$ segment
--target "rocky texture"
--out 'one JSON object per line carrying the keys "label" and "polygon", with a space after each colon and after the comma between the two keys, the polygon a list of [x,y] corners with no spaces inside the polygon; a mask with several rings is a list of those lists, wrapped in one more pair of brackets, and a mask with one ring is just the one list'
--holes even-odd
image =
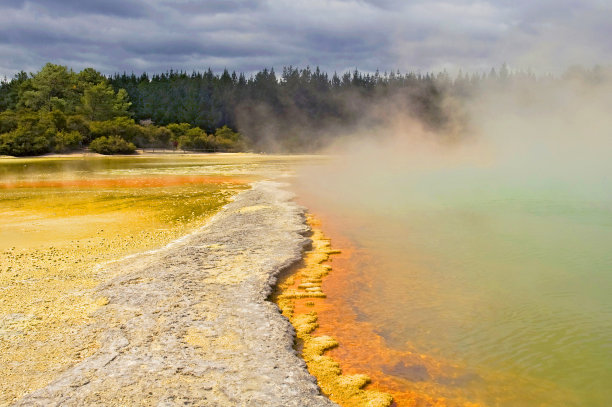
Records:
{"label": "rocky texture", "polygon": [[294,330],[275,305],[266,300],[279,272],[301,258],[302,249],[309,241],[305,236],[309,231],[304,221],[303,210],[289,201],[290,195],[274,183],[262,182],[238,196],[199,231],[163,249],[133,257],[108,267],[120,267],[124,272],[95,291],[101,302],[109,302],[97,311],[94,323],[78,335],[95,337],[100,343],[100,349],[82,362],[68,369],[49,385],[26,396],[15,404],[20,406],[141,405],[173,406],[177,405],[236,406],[329,406],[336,405],[321,395],[314,378],[308,374],[305,364],[293,350]]}
{"label": "rocky texture", "polygon": [[[115,277],[102,263],[162,246],[201,227],[240,191],[247,189],[247,185],[226,182],[212,183],[196,176],[199,185],[189,185],[181,175],[162,178],[123,177],[112,179],[89,178],[90,188],[22,188],[4,189],[1,185],[5,177],[0,176],[0,406],[6,406],[33,391],[48,385],[68,367],[81,362],[99,349],[94,338],[83,336],[83,328],[92,322],[91,314],[100,307],[91,294],[96,288]],[[71,171],[62,174],[70,177]],[[175,185],[184,180],[184,185]]]}
{"label": "rocky texture", "polygon": [[370,381],[369,376],[362,374],[343,374],[339,363],[324,353],[340,344],[333,338],[326,335],[315,335],[314,331],[318,326],[318,316],[316,310],[326,296],[322,289],[322,281],[333,268],[326,263],[330,260],[330,255],[341,252],[331,247],[331,241],[324,236],[319,223],[310,216],[308,223],[312,228],[311,247],[306,253],[299,267],[289,269],[281,276],[272,296],[284,315],[289,319],[295,328],[297,336],[297,346],[310,371],[317,379],[324,392],[334,401],[346,407],[389,407],[393,401],[392,395],[383,392],[364,388]]}

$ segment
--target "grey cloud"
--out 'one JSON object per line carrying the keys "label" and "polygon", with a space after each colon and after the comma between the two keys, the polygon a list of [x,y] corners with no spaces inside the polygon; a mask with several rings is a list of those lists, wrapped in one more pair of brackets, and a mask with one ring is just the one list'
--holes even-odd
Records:
{"label": "grey cloud", "polygon": [[138,54],[142,56],[158,55],[163,56],[189,55],[193,54],[206,55],[213,57],[227,57],[231,58],[238,57],[246,57],[268,55],[273,55],[269,49],[264,50],[255,48],[248,44],[226,43],[221,43],[214,41],[191,39],[187,39],[183,38],[178,40],[162,40],[145,46],[140,42],[131,42],[121,45],[123,49],[130,54]]}
{"label": "grey cloud", "polygon": [[25,0],[5,0],[2,4],[4,7],[9,8],[20,8],[24,6]]}
{"label": "grey cloud", "polygon": [[219,0],[197,1],[188,0],[186,1],[165,1],[161,4],[167,7],[188,13],[205,14],[230,13],[235,13],[241,11],[251,11],[263,8],[265,5],[263,2],[254,0]]}
{"label": "grey cloud", "polygon": [[33,14],[46,14],[56,16],[60,16],[86,14],[95,14],[108,15],[123,18],[135,18],[147,16],[151,10],[147,2],[142,0],[106,0],[102,1],[96,0],[26,0],[20,2],[22,7],[31,7]]}
{"label": "grey cloud", "polygon": [[170,68],[187,70],[212,68],[217,71],[227,68],[248,72],[272,66],[279,70],[284,65],[320,65],[322,69],[329,71],[359,68],[363,70],[429,70],[456,66],[466,70],[483,69],[506,62],[514,66],[548,70],[550,66],[568,64],[581,59],[585,64],[611,62],[612,28],[607,18],[612,9],[601,0],[544,0],[536,2],[525,0],[417,0],[409,2],[397,0],[311,0],[305,3],[286,0],[210,0],[206,1],[186,0],[4,0],[0,5],[0,75],[10,75],[21,69],[36,71],[47,61],[69,64],[76,70],[91,65],[109,74],[120,70],[159,72]]}

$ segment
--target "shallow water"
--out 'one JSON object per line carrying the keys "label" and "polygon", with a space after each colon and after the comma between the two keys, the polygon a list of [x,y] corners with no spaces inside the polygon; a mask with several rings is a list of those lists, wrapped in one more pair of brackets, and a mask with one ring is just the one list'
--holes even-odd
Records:
{"label": "shallow water", "polygon": [[329,309],[320,310],[321,333],[334,335],[342,345],[332,353],[349,372],[371,374],[374,387],[392,392],[401,406],[416,400],[427,406],[427,395],[451,405],[472,402],[494,406],[606,406],[612,398],[612,206],[608,178],[578,178],[512,177],[494,168],[448,168],[368,172],[350,167],[334,165],[312,169],[296,182],[300,201],[322,217],[323,225],[335,248],[349,248],[346,255],[334,261],[334,270],[323,287],[329,298]]}

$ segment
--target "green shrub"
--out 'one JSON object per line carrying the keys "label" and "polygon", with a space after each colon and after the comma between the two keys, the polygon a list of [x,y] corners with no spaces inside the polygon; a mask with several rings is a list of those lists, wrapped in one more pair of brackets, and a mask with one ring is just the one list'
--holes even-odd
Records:
{"label": "green shrub", "polygon": [[243,141],[242,136],[239,132],[235,132],[230,128],[225,125],[223,127],[217,128],[215,132],[214,141],[218,147],[222,150],[229,151],[238,151],[243,150],[245,146]]}
{"label": "green shrub", "polygon": [[140,134],[140,126],[136,125],[133,119],[126,117],[118,117],[111,120],[101,121],[94,121],[90,122],[90,129],[92,138],[116,136],[119,136],[125,140],[131,141]]}
{"label": "green shrub", "polygon": [[91,142],[90,147],[91,150],[98,153],[107,155],[114,154],[132,154],[136,151],[136,146],[132,143],[127,141],[120,137],[115,135],[107,137],[104,136],[97,138]]}
{"label": "green shrub", "polygon": [[74,150],[78,148],[83,140],[82,134],[77,131],[73,130],[74,131],[60,131],[55,134],[54,143],[54,151],[59,153]]}
{"label": "green shrub", "polygon": [[50,151],[50,144],[48,138],[44,135],[36,134],[23,127],[19,127],[11,132],[5,133],[0,135],[0,155],[24,156],[33,155],[38,155],[46,153]]}
{"label": "green shrub", "polygon": [[18,122],[16,113],[11,111],[0,112],[0,133],[6,133],[14,130],[17,128]]}
{"label": "green shrub", "polygon": [[188,129],[185,134],[178,137],[178,148],[185,150],[210,150],[215,148],[216,146],[214,139],[212,135],[207,135],[205,131],[198,127]]}
{"label": "green shrub", "polygon": [[154,147],[158,147],[167,148],[171,146],[171,142],[172,132],[165,127],[159,127],[151,126],[149,130],[153,133],[152,137],[154,141],[153,144]]}
{"label": "green shrub", "polygon": [[177,147],[180,149],[184,150],[188,150],[193,148],[193,144],[192,140],[188,136],[184,135],[178,137],[177,143]]}
{"label": "green shrub", "polygon": [[80,115],[72,115],[68,117],[66,126],[68,131],[78,131],[82,136],[85,143],[89,143],[92,139],[90,133],[89,125],[84,116]]}
{"label": "green shrub", "polygon": [[58,110],[53,110],[53,111],[45,114],[41,114],[41,122],[50,127],[54,127],[57,130],[65,130],[67,125],[67,117],[62,111]]}
{"label": "green shrub", "polygon": [[153,135],[151,131],[152,126],[148,126],[134,125],[133,129],[133,137],[129,140],[133,143],[139,148],[143,148],[148,146],[152,144],[154,140]]}
{"label": "green shrub", "polygon": [[187,136],[180,136],[177,141],[177,147],[181,149],[182,150],[189,150],[193,149],[193,141]]}
{"label": "green shrub", "polygon": [[167,129],[172,133],[171,140],[172,141],[178,141],[181,136],[184,136],[191,127],[191,125],[187,123],[171,123],[166,126]]}

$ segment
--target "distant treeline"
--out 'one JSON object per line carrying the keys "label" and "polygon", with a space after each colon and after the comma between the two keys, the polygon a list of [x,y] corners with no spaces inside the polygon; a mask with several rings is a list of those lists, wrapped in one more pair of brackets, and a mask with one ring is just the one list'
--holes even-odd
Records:
{"label": "distant treeline", "polygon": [[544,77],[538,78],[530,72],[510,72],[505,65],[486,74],[462,74],[452,77],[446,73],[426,74],[390,72],[363,73],[356,71],[330,75],[318,69],[285,67],[279,76],[273,69],[265,69],[247,78],[244,74],[225,70],[219,75],[211,71],[190,73],[173,71],[154,75],[116,74],[108,78],[91,68],[76,73],[63,66],[47,64],[36,74],[19,73],[11,80],[5,80],[0,85],[0,154],[24,155],[67,150],[89,145],[93,149],[105,152],[119,151],[126,152],[136,147],[176,148],[207,151],[282,151],[299,152],[314,151],[330,142],[335,134],[384,123],[391,108],[420,121],[427,127],[442,132],[457,132],[464,128],[466,119],[458,108],[448,108],[452,103],[468,97],[485,86],[521,84],[563,80],[572,75],[594,78],[601,74],[597,68],[588,71],[576,68],[560,78]]}
{"label": "distant treeline", "polygon": [[[224,126],[239,130],[255,150],[300,152],[314,151],[328,143],[337,130],[347,131],[361,124],[366,113],[381,102],[402,99],[409,115],[413,115],[433,127],[445,126],[449,120],[443,109],[443,95],[453,83],[447,75],[384,73],[362,73],[358,71],[329,75],[318,68],[301,68],[284,67],[280,76],[272,69],[265,69],[247,78],[243,73],[225,71],[216,75],[212,71],[187,73],[174,71],[152,75],[116,74],[109,79],[115,90],[126,89],[136,119],[149,119],[158,124],[182,122],[208,130]],[[459,82],[481,81],[480,77],[464,77]]]}

